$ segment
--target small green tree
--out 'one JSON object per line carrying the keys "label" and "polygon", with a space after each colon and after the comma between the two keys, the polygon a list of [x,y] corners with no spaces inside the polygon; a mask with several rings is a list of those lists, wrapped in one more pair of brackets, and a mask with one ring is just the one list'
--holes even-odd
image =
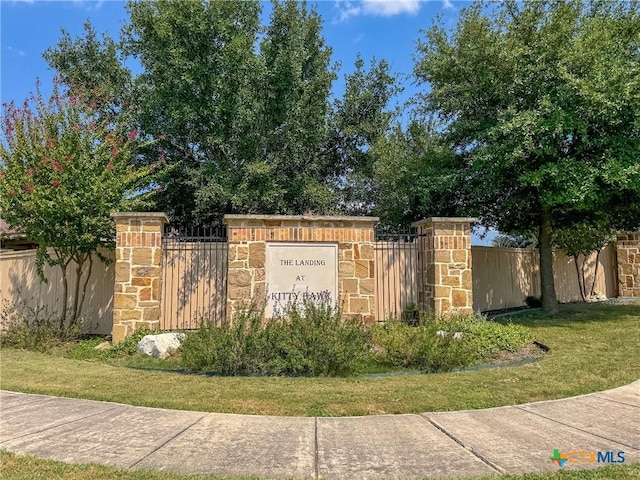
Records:
{"label": "small green tree", "polygon": [[[613,231],[608,222],[602,220],[595,222],[580,222],[567,227],[556,228],[554,232],[554,240],[558,247],[562,249],[567,255],[573,258],[581,294],[584,301],[593,295],[598,272],[599,260],[600,253],[603,247],[612,239]],[[587,289],[587,278],[586,271],[588,264],[588,257],[596,251],[595,266],[591,287]]]}
{"label": "small green tree", "polygon": [[[135,153],[141,142],[135,129],[127,131],[121,123],[106,120],[81,98],[68,93],[62,94],[56,85],[51,98],[45,102],[39,90],[20,106],[5,103],[0,150],[0,207],[2,216],[10,226],[37,243],[37,269],[42,281],[47,281],[43,272],[44,263],[62,269],[63,295],[60,317],[60,328],[77,324],[93,262],[93,254],[104,263],[110,262],[98,248],[114,248],[115,229],[109,214],[114,211],[141,208],[153,191],[150,184],[152,172],[158,164],[136,170],[132,165]],[[69,297],[68,271],[72,261],[75,262],[76,283],[70,306]]]}

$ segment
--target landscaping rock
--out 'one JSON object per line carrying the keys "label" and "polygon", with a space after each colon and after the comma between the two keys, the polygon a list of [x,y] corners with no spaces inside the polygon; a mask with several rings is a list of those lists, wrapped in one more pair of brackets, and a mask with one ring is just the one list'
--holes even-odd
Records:
{"label": "landscaping rock", "polygon": [[[438,330],[437,332],[436,330],[436,335],[439,336],[443,338],[449,335],[449,332],[442,330]],[[457,340],[461,339],[463,336],[463,332],[454,332],[453,334],[453,338]]]}
{"label": "landscaping rock", "polygon": [[608,299],[606,295],[600,292],[595,291],[597,292],[593,292],[593,294],[588,297],[586,301],[589,302],[598,302],[605,301]]}
{"label": "landscaping rock", "polygon": [[105,341],[95,346],[95,349],[98,350],[106,350],[110,348],[111,347],[111,343],[107,341]]}
{"label": "landscaping rock", "polygon": [[166,358],[178,349],[182,340],[187,336],[183,333],[163,333],[165,334],[148,335],[144,336],[138,343],[138,353],[144,354],[156,358]]}

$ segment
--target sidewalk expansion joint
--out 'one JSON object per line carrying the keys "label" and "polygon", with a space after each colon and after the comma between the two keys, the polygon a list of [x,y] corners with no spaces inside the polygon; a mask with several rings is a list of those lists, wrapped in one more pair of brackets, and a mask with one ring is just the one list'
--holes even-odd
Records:
{"label": "sidewalk expansion joint", "polygon": [[635,451],[639,451],[637,447],[630,445],[619,440],[595,433],[573,425],[554,419],[533,411],[523,408],[519,406],[513,406],[513,407],[530,414],[535,415],[551,422],[553,422],[590,435],[596,437],[630,448]]}
{"label": "sidewalk expansion joint", "polygon": [[426,416],[426,414],[420,414],[419,416],[425,420],[445,435],[463,448],[483,463],[492,469],[499,473],[504,474],[508,473],[506,470],[489,460],[470,446],[466,445],[463,441],[459,439],[449,432],[441,425],[431,418]]}
{"label": "sidewalk expansion joint", "polygon": [[314,467],[315,475],[315,479],[319,479],[319,455],[318,432],[318,418],[314,416],[314,448],[315,452],[314,459],[315,464]]}
{"label": "sidewalk expansion joint", "polygon": [[42,429],[35,431],[16,436],[5,440],[3,443],[9,442],[15,440],[33,435],[61,427],[80,421],[99,415],[101,415],[121,407],[118,405],[105,410],[100,411],[95,413],[61,423],[52,425]]}
{"label": "sidewalk expansion joint", "polygon": [[611,402],[619,404],[636,408],[640,408],[640,404],[635,404],[624,402],[625,401],[616,400],[603,396],[599,394],[595,394],[595,397]]}
{"label": "sidewalk expansion joint", "polygon": [[168,443],[172,441],[181,435],[186,431],[205,418],[211,414],[209,413],[204,413],[203,415],[182,429],[165,441],[159,445],[150,452],[126,468],[131,469],[133,468],[168,444]]}

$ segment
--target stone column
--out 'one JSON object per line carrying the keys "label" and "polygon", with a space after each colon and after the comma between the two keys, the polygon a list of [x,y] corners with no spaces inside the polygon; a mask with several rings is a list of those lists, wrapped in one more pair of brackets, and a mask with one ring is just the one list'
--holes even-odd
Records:
{"label": "stone column", "polygon": [[472,276],[471,238],[471,224],[475,222],[476,218],[463,218],[433,217],[414,223],[419,235],[418,275],[419,289],[418,299],[421,310],[432,313],[438,316],[445,316],[453,312],[468,313],[473,313]]}
{"label": "stone column", "polygon": [[115,220],[116,226],[115,277],[112,340],[115,345],[139,329],[145,327],[159,329],[160,318],[162,238],[164,225],[168,221],[165,213],[150,213],[128,212],[126,213],[114,213],[110,216]]}
{"label": "stone column", "polygon": [[634,233],[617,234],[616,250],[618,267],[619,297],[640,297],[640,232]]}

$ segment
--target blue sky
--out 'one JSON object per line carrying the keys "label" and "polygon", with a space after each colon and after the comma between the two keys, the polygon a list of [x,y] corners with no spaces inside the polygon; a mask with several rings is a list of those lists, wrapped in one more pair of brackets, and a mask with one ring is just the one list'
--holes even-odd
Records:
{"label": "blue sky", "polygon": [[[116,0],[81,0],[59,1],[27,0],[0,0],[0,99],[2,103],[13,101],[22,102],[34,88],[37,77],[41,80],[45,95],[49,92],[53,73],[41,55],[47,48],[56,44],[63,27],[74,37],[82,34],[84,22],[89,19],[97,32],[106,32],[118,39],[120,29],[127,20],[124,2]],[[429,27],[437,15],[441,15],[446,26],[454,27],[460,9],[468,5],[467,1],[443,0],[372,0],[350,1],[327,0],[308,3],[316,6],[324,21],[324,35],[328,44],[333,48],[333,59],[342,65],[339,79],[335,82],[334,91],[339,97],[344,89],[342,75],[351,71],[357,54],[361,53],[367,63],[373,57],[387,60],[395,73],[410,75],[413,68],[413,56],[420,31]],[[404,81],[405,91],[399,101],[403,102],[420,89],[410,78]],[[268,17],[269,3],[265,1],[263,16]],[[476,237],[474,243],[487,243]]]}
{"label": "blue sky", "polygon": [[[89,18],[97,32],[107,32],[117,39],[121,26],[128,20],[123,2],[116,0],[81,0],[59,1],[27,0],[0,0],[1,36],[1,71],[0,98],[3,102],[14,101],[21,102],[33,90],[36,78],[40,78],[46,91],[53,73],[49,69],[42,56],[47,47],[55,45],[63,27],[74,36],[82,34],[83,23]],[[460,9],[469,3],[450,0],[382,0],[342,1],[326,0],[308,4],[315,4],[324,20],[324,34],[328,44],[333,47],[333,60],[342,63],[342,74],[350,71],[359,51],[367,61],[373,57],[388,60],[395,72],[410,74],[413,67],[413,55],[420,30],[430,26],[435,15],[442,14],[445,22],[453,25]],[[335,84],[335,92],[339,95],[342,90],[342,76]],[[408,85],[405,97],[416,91],[414,87]],[[264,16],[268,16],[269,2],[264,2]]]}

